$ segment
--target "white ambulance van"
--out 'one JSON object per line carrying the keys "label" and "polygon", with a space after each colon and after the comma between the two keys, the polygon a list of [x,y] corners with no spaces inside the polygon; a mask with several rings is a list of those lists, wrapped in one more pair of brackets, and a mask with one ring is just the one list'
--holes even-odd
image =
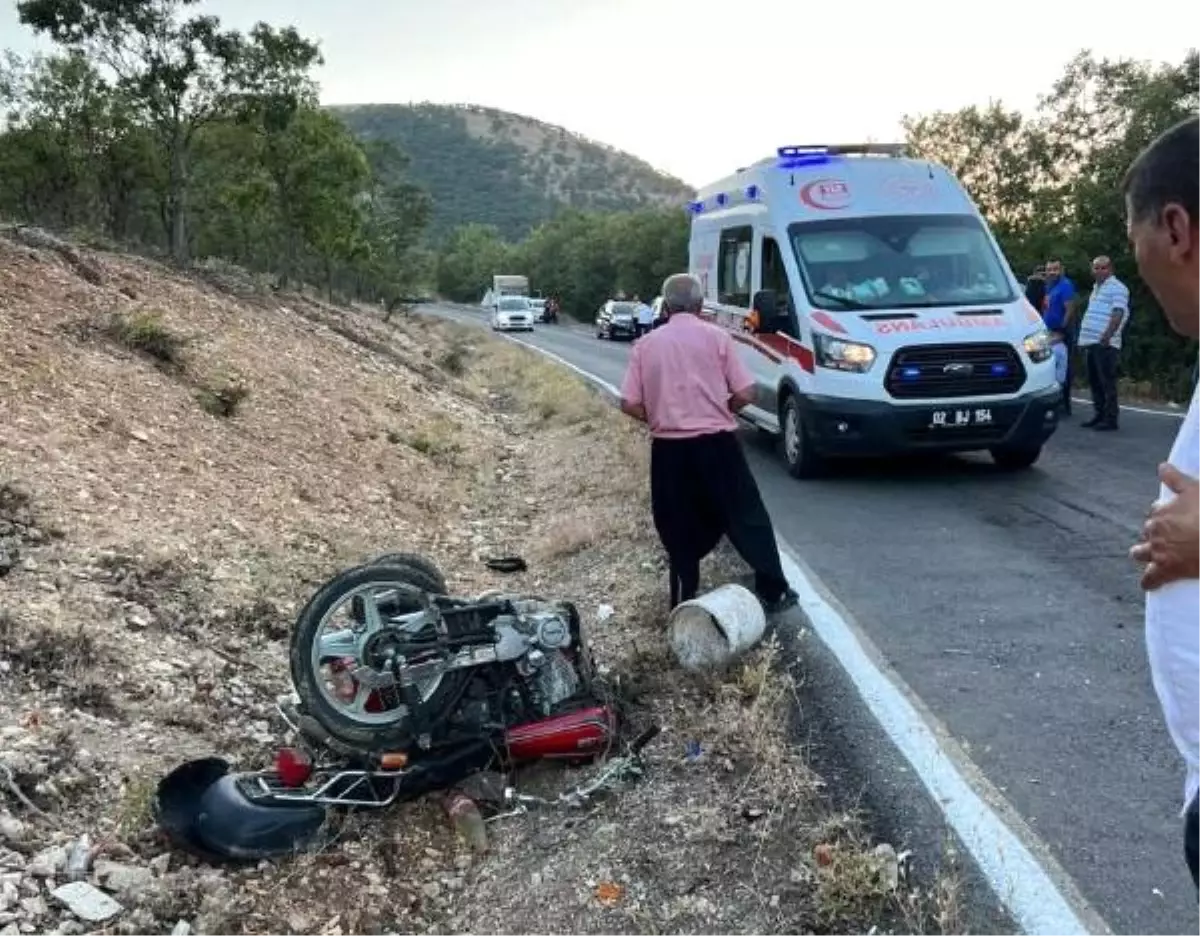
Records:
{"label": "white ambulance van", "polygon": [[847,146],[792,146],[700,191],[691,204],[690,271],[704,283],[706,317],[730,331],[757,383],[757,403],[743,410],[742,417],[771,436],[782,436],[786,467],[797,477],[814,476],[836,456],[869,456],[910,451],[989,451],[998,466],[1014,469],[1030,467],[1057,426],[1058,391],[1048,336],[1037,313],[1027,302],[985,221],[960,183],[943,166],[905,157],[899,145],[858,144]]}

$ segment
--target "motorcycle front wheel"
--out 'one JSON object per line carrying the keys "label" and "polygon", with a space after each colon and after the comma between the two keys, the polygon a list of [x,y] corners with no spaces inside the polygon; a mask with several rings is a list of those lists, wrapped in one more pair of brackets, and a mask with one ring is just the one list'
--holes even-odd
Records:
{"label": "motorcycle front wheel", "polygon": [[[383,565],[378,561],[342,572],[325,584],[308,602],[298,616],[290,647],[290,667],[293,684],[304,712],[312,716],[333,739],[357,751],[370,752],[407,750],[416,739],[405,701],[399,687],[365,685],[353,673],[362,666],[377,673],[385,671],[383,661],[389,652],[398,652],[420,663],[419,646],[414,656],[416,641],[388,619],[419,610],[439,588],[429,570],[407,565]],[[458,701],[468,677],[466,671],[450,672],[417,683],[421,707],[432,722],[441,721]]]}

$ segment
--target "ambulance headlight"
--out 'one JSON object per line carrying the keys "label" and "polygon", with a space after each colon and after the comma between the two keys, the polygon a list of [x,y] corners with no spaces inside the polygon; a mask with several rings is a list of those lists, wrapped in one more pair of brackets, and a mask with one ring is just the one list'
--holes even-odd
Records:
{"label": "ambulance headlight", "polygon": [[1041,363],[1050,358],[1052,353],[1051,348],[1050,334],[1045,328],[1041,328],[1026,336],[1023,341],[1024,350],[1033,363]]}
{"label": "ambulance headlight", "polygon": [[868,345],[814,333],[817,364],[827,368],[858,373],[864,373],[870,370],[876,358],[875,348]]}

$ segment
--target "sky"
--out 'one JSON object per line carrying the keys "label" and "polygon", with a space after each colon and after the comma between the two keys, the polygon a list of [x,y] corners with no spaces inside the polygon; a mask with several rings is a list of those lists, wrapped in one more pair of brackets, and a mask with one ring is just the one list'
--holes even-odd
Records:
{"label": "sky", "polygon": [[[326,64],[317,72],[324,103],[474,103],[529,115],[627,151],[697,187],[709,183],[785,145],[899,140],[901,117],[997,100],[1030,111],[1080,48],[1101,56],[1180,62],[1197,19],[1184,0],[1159,0],[1127,8],[1133,16],[1105,15],[1096,0],[1014,1],[994,5],[957,2],[820,2],[816,0],[370,0],[200,0],[199,9],[219,15],[226,25],[245,28],[259,20],[292,26],[320,43]],[[0,0],[0,46],[24,54],[45,47],[18,24],[15,0]]]}

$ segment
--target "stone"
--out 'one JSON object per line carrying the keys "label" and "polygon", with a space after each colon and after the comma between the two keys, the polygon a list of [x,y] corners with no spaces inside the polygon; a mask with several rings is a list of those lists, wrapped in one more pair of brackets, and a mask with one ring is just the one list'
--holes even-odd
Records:
{"label": "stone", "polygon": [[43,897],[40,895],[25,898],[20,901],[22,911],[27,918],[38,918],[47,914],[49,910]]}
{"label": "stone", "polygon": [[15,844],[23,842],[27,834],[27,829],[25,823],[8,813],[0,813],[0,839]]}
{"label": "stone", "polygon": [[150,860],[149,865],[150,869],[159,877],[166,875],[170,867],[171,858],[170,853],[163,853]]}
{"label": "stone", "polygon": [[179,920],[172,929],[171,936],[190,936],[192,931],[190,923],[186,920]]}
{"label": "stone", "polygon": [[125,909],[122,905],[105,893],[87,882],[72,882],[56,888],[50,895],[62,903],[76,916],[88,923],[102,923],[120,914]]}
{"label": "stone", "polygon": [[122,896],[135,896],[148,887],[153,881],[154,874],[150,868],[123,864],[106,860],[96,861],[95,873],[97,881],[108,890]]}
{"label": "stone", "polygon": [[27,867],[27,872],[34,877],[47,878],[57,875],[65,866],[68,854],[67,848],[60,846],[54,846],[37,853],[30,861]]}

